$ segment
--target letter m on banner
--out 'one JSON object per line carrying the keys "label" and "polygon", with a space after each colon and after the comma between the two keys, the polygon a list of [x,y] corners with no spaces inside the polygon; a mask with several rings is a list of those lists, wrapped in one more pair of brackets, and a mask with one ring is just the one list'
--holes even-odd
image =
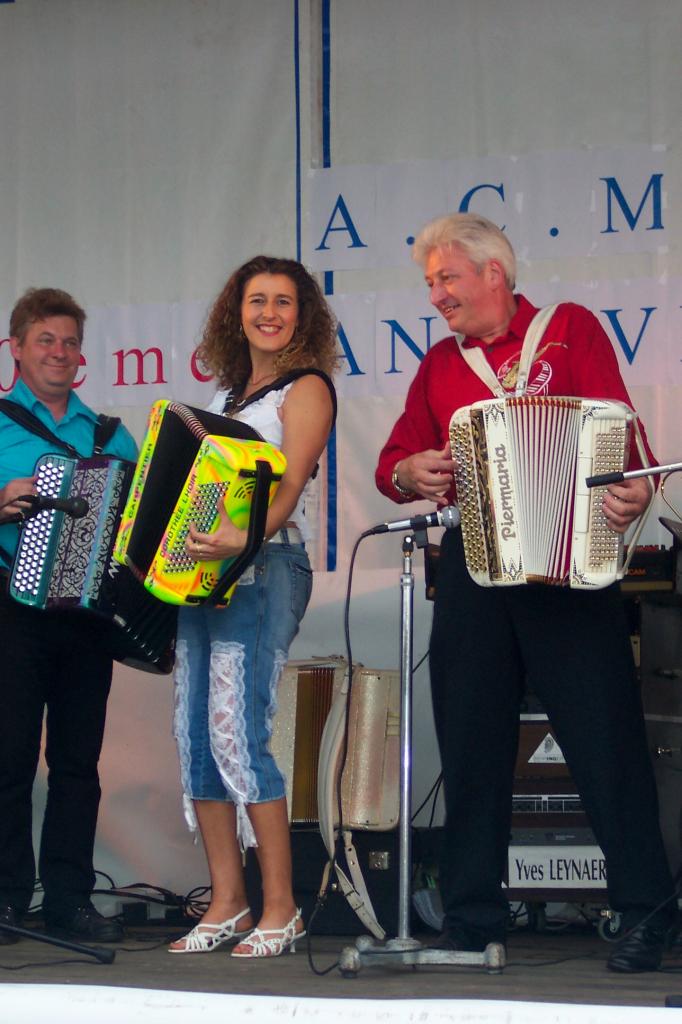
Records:
{"label": "letter m on banner", "polygon": [[663,230],[662,213],[662,185],[663,173],[651,175],[648,185],[634,214],[624,195],[616,178],[612,177],[604,177],[599,179],[606,184],[607,194],[607,226],[600,234],[617,233],[620,229],[613,226],[613,217],[614,203],[617,205],[631,231],[634,231],[646,205],[651,208],[651,221],[646,230]]}

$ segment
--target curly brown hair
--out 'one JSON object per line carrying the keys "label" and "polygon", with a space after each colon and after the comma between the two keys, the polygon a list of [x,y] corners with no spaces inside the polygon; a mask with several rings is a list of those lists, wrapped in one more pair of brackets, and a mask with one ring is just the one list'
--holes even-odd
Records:
{"label": "curly brown hair", "polygon": [[290,370],[309,367],[319,369],[331,376],[339,359],[336,343],[336,322],[316,281],[300,262],[289,259],[258,255],[245,263],[231,275],[209,312],[201,341],[196,350],[197,362],[214,375],[219,387],[242,391],[252,370],[248,346],[245,342],[241,322],[241,305],[246,285],[254,276],[265,273],[273,275],[279,274],[287,276],[296,286],[298,305],[298,320],[295,334],[287,347],[278,354],[275,364],[277,374],[283,374]]}

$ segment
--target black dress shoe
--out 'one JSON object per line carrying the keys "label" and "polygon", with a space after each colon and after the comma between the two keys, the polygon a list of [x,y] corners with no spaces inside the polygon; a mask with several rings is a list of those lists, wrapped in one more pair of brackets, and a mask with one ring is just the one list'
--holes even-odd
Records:
{"label": "black dress shoe", "polygon": [[607,969],[623,973],[631,973],[656,971],[660,966],[664,949],[666,944],[667,930],[653,925],[642,924],[634,928],[624,939],[619,942],[607,961]]}
{"label": "black dress shoe", "polygon": [[54,936],[77,942],[117,942],[122,941],[124,935],[122,925],[115,919],[103,917],[95,908],[90,905],[75,909],[70,917],[51,920],[46,921],[48,933]]}
{"label": "black dress shoe", "polygon": [[[20,925],[16,912],[12,906],[7,905],[0,908],[0,924],[18,928]],[[21,937],[17,934],[0,928],[0,945],[7,945],[17,943]]]}

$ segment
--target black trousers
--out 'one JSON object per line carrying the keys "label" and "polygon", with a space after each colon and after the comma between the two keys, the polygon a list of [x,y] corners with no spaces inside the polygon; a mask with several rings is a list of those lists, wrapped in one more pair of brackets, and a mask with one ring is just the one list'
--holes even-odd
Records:
{"label": "black trousers", "polygon": [[[460,530],[445,533],[441,548],[430,650],[430,666],[434,715],[443,769],[446,810],[445,837],[440,881],[447,928],[502,937],[509,908],[501,886],[505,870],[511,825],[511,800],[518,743],[520,702],[526,683],[541,702],[551,722],[596,837],[605,855],[609,904],[633,922],[672,896],[673,884],[660,833],[657,794],[647,744],[624,607],[617,585],[591,593],[540,585],[488,589],[473,583],[466,569]],[[670,918],[672,904],[660,916],[661,923]]]}
{"label": "black trousers", "polygon": [[112,662],[102,642],[97,622],[89,615],[36,610],[20,605],[4,593],[0,597],[0,635],[2,646],[0,689],[0,904],[11,904],[21,913],[28,909],[34,888],[35,862],[32,839],[32,790],[39,757],[44,713],[47,709],[45,755],[48,768],[48,793],[40,843],[39,874],[44,890],[43,909],[47,920],[57,920],[88,901],[94,884],[93,852],[100,793],[98,765],[104,730],[107,699],[111,684]]}

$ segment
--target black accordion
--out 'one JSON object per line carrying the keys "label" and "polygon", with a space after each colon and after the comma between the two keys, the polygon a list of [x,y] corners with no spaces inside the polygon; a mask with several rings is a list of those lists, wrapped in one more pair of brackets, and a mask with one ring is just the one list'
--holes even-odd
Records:
{"label": "black accordion", "polygon": [[59,454],[46,454],[37,462],[34,472],[37,492],[42,497],[64,499],[82,498],[87,509],[84,515],[77,517],[62,510],[44,509],[23,524],[12,570],[9,593],[19,603],[42,609],[90,612],[103,621],[107,644],[113,659],[150,672],[169,673],[173,666],[177,610],[151,596],[129,570],[113,560],[112,553],[134,470],[134,463],[108,456],[75,459]]}

